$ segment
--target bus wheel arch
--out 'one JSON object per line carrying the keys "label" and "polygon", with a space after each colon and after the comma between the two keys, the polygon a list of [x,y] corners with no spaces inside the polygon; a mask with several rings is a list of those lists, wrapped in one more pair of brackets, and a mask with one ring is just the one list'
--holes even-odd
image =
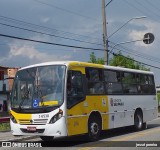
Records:
{"label": "bus wheel arch", "polygon": [[97,111],[93,111],[90,115],[88,121],[88,139],[91,141],[95,141],[99,139],[102,128],[102,119],[101,114]]}
{"label": "bus wheel arch", "polygon": [[146,128],[147,127],[146,122],[143,122],[143,112],[141,108],[137,108],[134,114],[134,127],[136,131],[139,131]]}

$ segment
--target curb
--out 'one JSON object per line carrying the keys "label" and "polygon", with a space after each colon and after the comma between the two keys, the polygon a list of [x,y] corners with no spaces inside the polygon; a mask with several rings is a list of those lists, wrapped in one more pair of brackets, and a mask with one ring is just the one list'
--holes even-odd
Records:
{"label": "curb", "polygon": [[35,135],[37,136],[31,136],[23,137],[12,139],[10,140],[12,141],[16,141],[27,140],[39,138],[39,136]]}
{"label": "curb", "polygon": [[14,141],[18,141],[27,140],[39,138],[39,136],[35,135],[37,136],[28,136],[22,137],[24,136],[20,136],[17,138],[8,139],[4,140],[1,140],[2,142],[5,141],[9,142]]}

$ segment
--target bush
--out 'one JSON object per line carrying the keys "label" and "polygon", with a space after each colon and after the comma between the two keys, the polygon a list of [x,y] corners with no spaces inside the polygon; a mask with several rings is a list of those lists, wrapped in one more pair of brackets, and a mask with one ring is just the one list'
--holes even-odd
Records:
{"label": "bush", "polygon": [[6,131],[10,130],[10,123],[0,123],[0,131]]}

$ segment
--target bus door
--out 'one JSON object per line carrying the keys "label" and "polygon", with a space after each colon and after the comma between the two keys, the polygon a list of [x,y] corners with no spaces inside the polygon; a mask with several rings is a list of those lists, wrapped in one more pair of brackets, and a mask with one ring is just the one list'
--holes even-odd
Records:
{"label": "bus door", "polygon": [[87,124],[86,126],[87,120],[87,116],[85,110],[86,112],[84,105],[85,96],[84,83],[84,78],[81,72],[79,71],[68,71],[67,86],[67,113],[68,117],[67,119],[68,131],[68,135],[72,135],[81,134],[87,132]]}

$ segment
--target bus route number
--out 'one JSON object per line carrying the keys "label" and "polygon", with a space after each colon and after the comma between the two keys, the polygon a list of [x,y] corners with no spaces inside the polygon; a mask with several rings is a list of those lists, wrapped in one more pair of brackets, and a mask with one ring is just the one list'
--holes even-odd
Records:
{"label": "bus route number", "polygon": [[49,114],[42,114],[38,116],[40,117],[39,118],[43,119],[48,118],[49,118]]}

